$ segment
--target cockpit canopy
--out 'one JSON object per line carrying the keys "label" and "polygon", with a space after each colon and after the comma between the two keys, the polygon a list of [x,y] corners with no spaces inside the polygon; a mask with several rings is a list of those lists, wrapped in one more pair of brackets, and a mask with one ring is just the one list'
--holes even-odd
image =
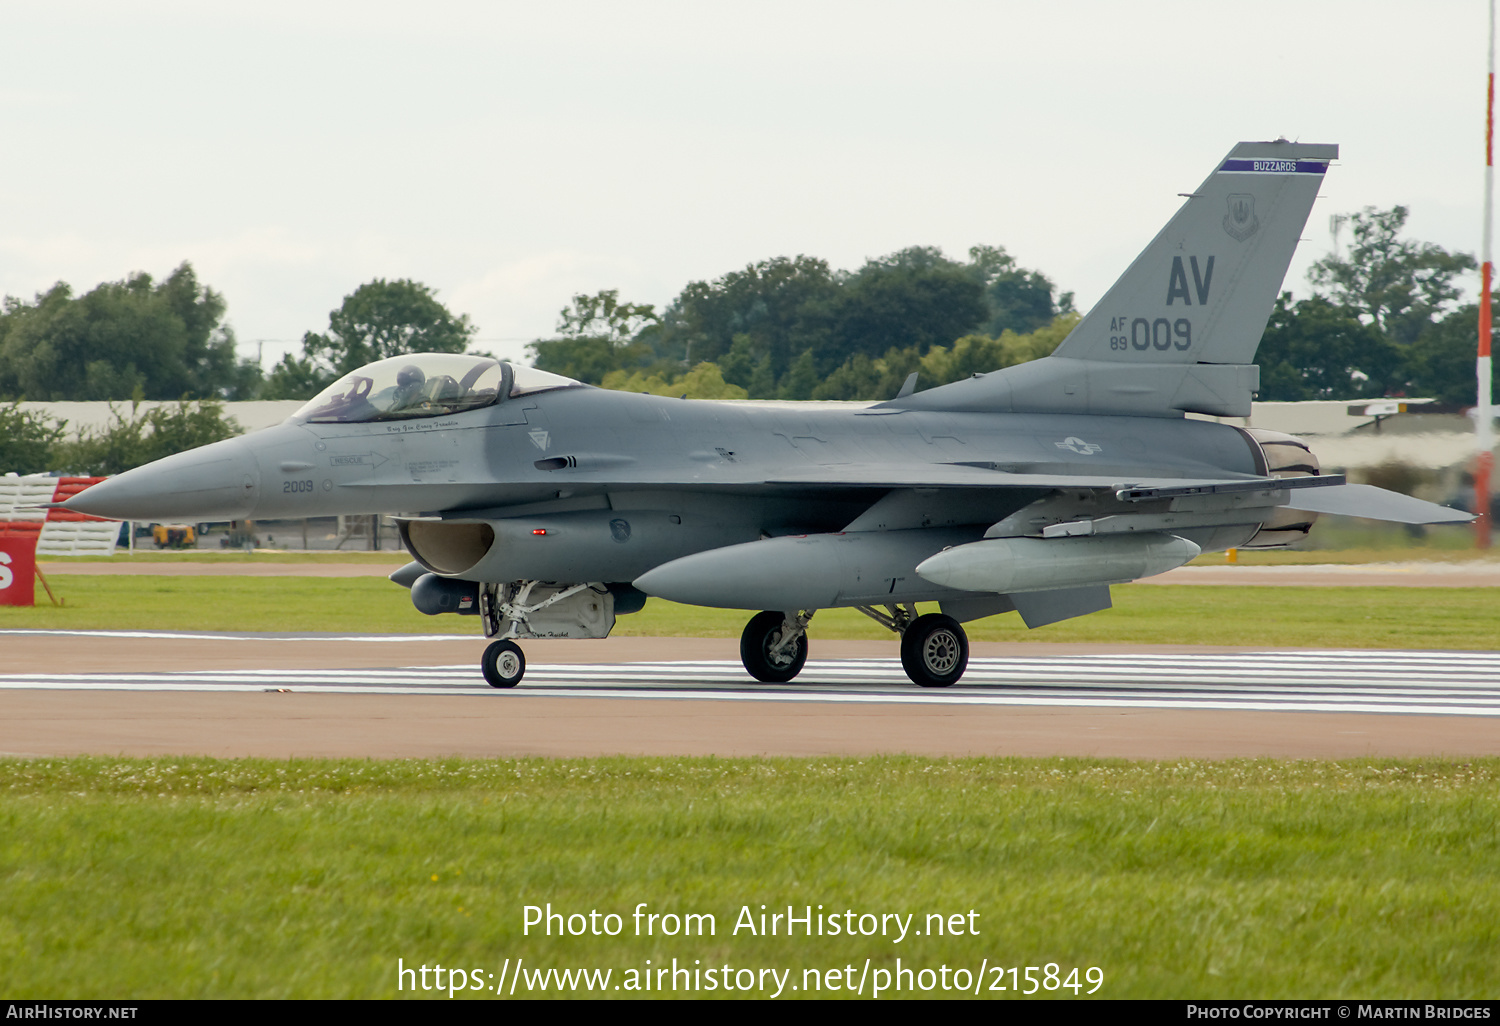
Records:
{"label": "cockpit canopy", "polygon": [[293,418],[314,423],[356,423],[436,417],[481,408],[518,396],[557,388],[581,387],[581,383],[570,378],[485,357],[456,354],[419,353],[395,357],[369,364],[338,379],[297,411]]}

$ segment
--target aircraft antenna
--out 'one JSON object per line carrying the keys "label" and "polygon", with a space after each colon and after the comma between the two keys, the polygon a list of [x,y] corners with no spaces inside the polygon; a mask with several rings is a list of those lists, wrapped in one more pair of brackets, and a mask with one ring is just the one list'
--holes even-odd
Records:
{"label": "aircraft antenna", "polygon": [[1482,283],[1478,317],[1476,437],[1475,509],[1477,549],[1489,549],[1491,540],[1490,484],[1494,461],[1491,342],[1492,338],[1492,307],[1491,290],[1493,266],[1491,249],[1492,237],[1494,98],[1495,62],[1495,2],[1489,0],[1488,45],[1487,93],[1485,135],[1485,166],[1482,242]]}

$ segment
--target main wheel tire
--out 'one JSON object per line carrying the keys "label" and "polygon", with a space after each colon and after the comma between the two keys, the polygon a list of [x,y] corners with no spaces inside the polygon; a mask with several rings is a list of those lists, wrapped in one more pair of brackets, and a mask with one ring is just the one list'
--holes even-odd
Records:
{"label": "main wheel tire", "polygon": [[740,650],[744,667],[757,680],[770,683],[783,683],[791,681],[800,673],[806,661],[808,650],[807,638],[805,632],[790,649],[773,656],[771,649],[780,640],[786,614],[774,611],[766,611],[758,614],[749,621],[742,635]]}
{"label": "main wheel tire", "polygon": [[962,676],[967,666],[968,642],[965,631],[955,619],[941,614],[927,614],[919,617],[908,626],[901,639],[901,656],[903,668],[913,682],[924,687],[945,687],[956,683]]}
{"label": "main wheel tire", "polygon": [[501,689],[515,687],[525,674],[525,657],[520,647],[510,640],[499,640],[486,647],[481,659],[481,667],[484,677],[490,686]]}

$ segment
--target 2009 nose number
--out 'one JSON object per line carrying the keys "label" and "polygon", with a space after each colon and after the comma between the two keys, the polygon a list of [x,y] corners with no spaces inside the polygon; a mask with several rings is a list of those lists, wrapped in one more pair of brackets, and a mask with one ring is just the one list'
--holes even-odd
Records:
{"label": "2009 nose number", "polygon": [[305,480],[291,480],[284,482],[283,493],[312,493],[314,490],[314,482],[309,479]]}

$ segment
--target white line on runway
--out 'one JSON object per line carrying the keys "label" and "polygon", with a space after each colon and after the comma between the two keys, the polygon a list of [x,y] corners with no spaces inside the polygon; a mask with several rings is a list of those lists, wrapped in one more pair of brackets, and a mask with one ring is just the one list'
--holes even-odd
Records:
{"label": "white line on runway", "polygon": [[1312,651],[1267,653],[1144,655],[1086,655],[1040,658],[974,658],[960,686],[936,691],[914,687],[894,659],[811,660],[795,683],[773,686],[752,681],[736,661],[701,661],[531,666],[521,687],[499,693],[487,687],[473,665],[355,670],[246,670],[145,673],[0,675],[0,689],[195,691],[296,691],[352,694],[507,695],[761,701],[1285,710],[1500,716],[1500,652]]}
{"label": "white line on runway", "polygon": [[178,640],[212,640],[241,641],[262,639],[280,641],[350,641],[387,643],[449,641],[481,641],[480,635],[403,634],[359,634],[339,635],[324,633],[260,633],[256,632],[226,633],[130,630],[38,629],[0,629],[0,637],[8,635],[41,635],[135,639]]}

